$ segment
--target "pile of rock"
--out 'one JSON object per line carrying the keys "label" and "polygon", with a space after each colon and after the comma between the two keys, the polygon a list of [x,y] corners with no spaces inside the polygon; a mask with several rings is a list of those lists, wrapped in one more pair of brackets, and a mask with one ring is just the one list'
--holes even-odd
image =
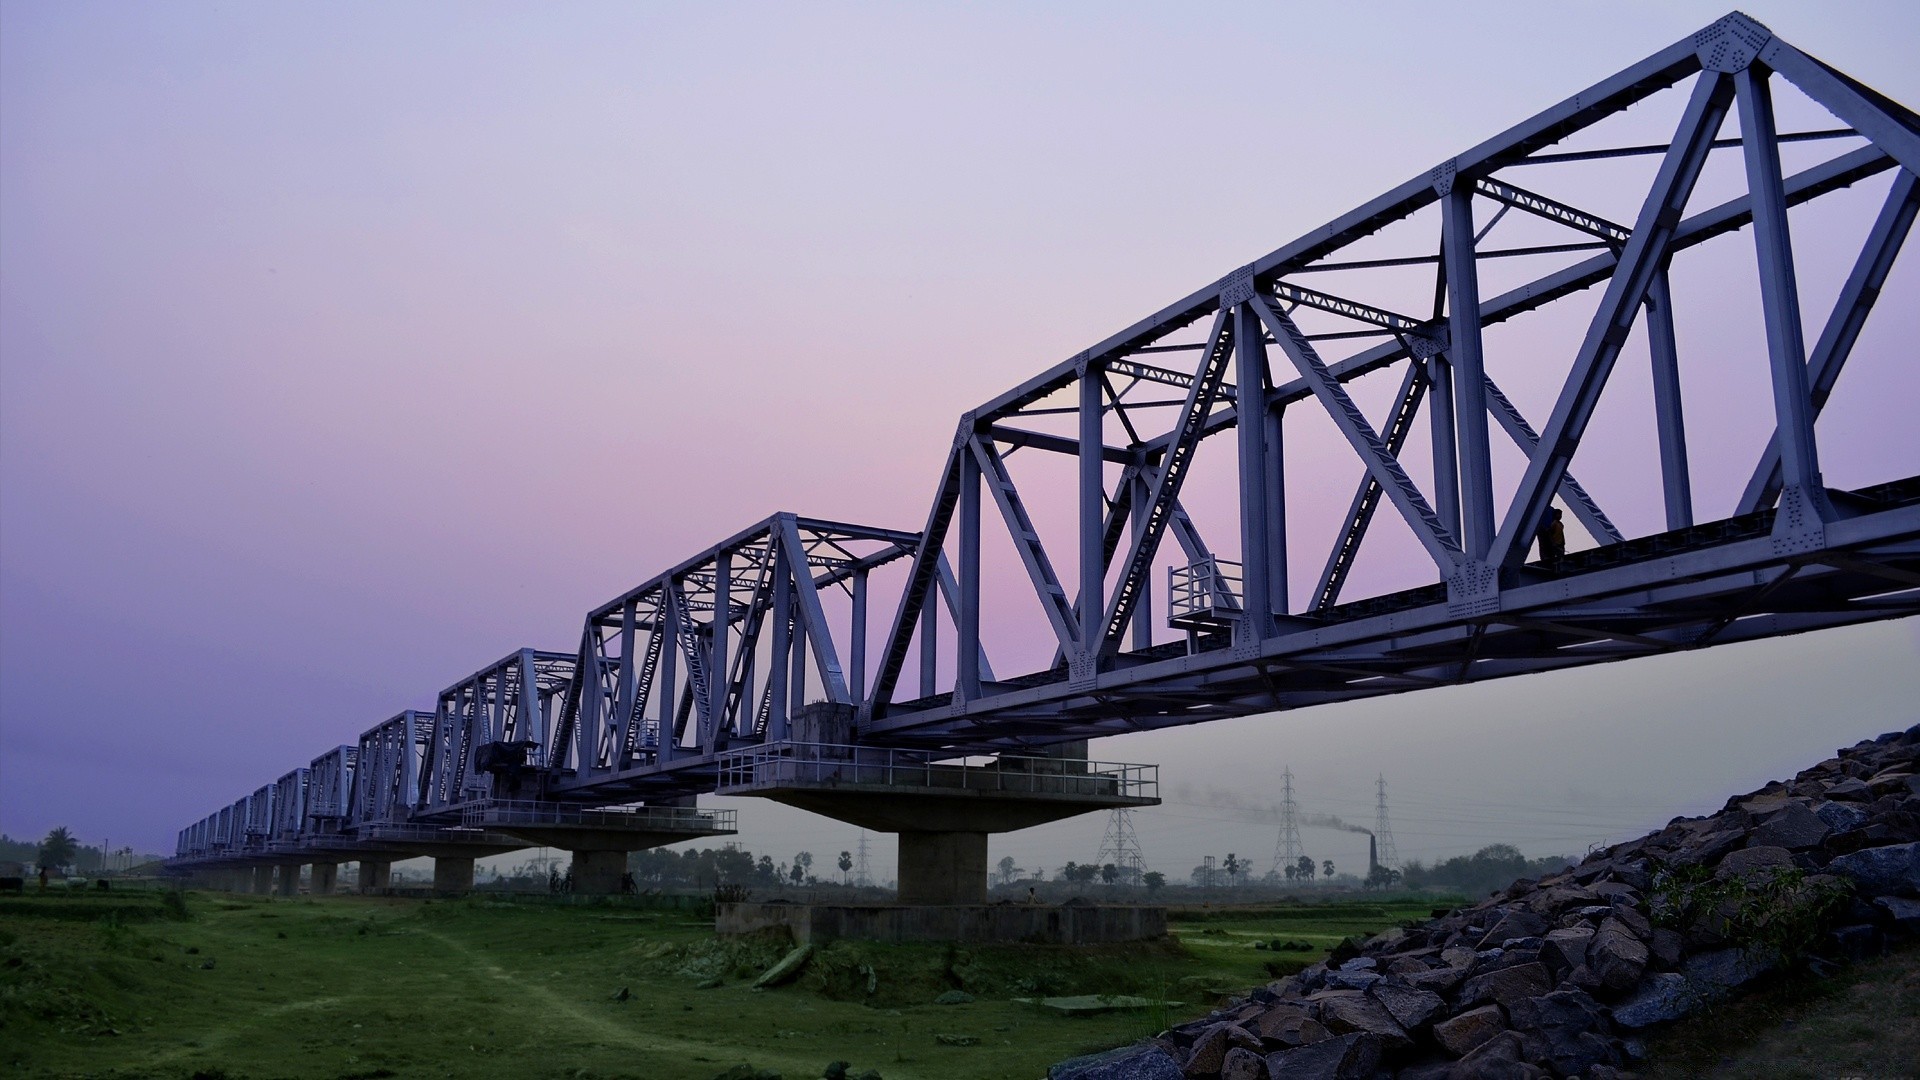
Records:
{"label": "pile of rock", "polygon": [[1579,866],[1540,881],[1522,880],[1480,904],[1336,949],[1325,961],[1143,1045],[1054,1067],[1053,1080],[1371,1080],[1376,1077],[1447,1078],[1618,1077],[1644,1054],[1638,1033],[1675,1019],[1788,962],[1815,968],[1881,952],[1891,940],[1920,932],[1920,726],[1857,745],[1793,778],[1734,799],[1713,816],[1676,820],[1661,831],[1590,856]]}

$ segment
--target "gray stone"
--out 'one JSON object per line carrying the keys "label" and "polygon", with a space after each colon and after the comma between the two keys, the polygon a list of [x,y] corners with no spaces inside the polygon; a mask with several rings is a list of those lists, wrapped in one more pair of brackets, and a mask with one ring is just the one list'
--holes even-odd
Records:
{"label": "gray stone", "polygon": [[1531,911],[1512,909],[1498,920],[1481,941],[1480,948],[1500,946],[1513,939],[1542,936],[1548,929],[1547,921]]}
{"label": "gray stone", "polygon": [[1920,842],[1869,848],[1834,858],[1826,869],[1849,878],[1858,891],[1869,897],[1884,895],[1920,895]]}
{"label": "gray stone", "polygon": [[1855,777],[1846,777],[1827,787],[1826,794],[1829,799],[1864,802],[1871,799],[1870,787],[1863,781]]}
{"label": "gray stone", "polygon": [[1338,970],[1327,972],[1323,984],[1326,988],[1348,990],[1363,990],[1380,981],[1383,977],[1379,973],[1368,970],[1355,971]]}
{"label": "gray stone", "polygon": [[1654,929],[1648,940],[1650,962],[1662,969],[1671,969],[1679,965],[1683,951],[1683,938],[1678,932],[1664,927]]}
{"label": "gray stone", "polygon": [[1698,999],[1705,1001],[1717,1000],[1730,991],[1749,982],[1773,968],[1773,962],[1758,953],[1739,949],[1723,949],[1694,954],[1686,959],[1681,969],[1690,989]]}
{"label": "gray stone", "polygon": [[1729,853],[1721,862],[1715,872],[1715,877],[1724,880],[1749,877],[1761,871],[1773,868],[1788,868],[1793,866],[1792,854],[1786,848],[1777,846],[1748,847]]}
{"label": "gray stone", "polygon": [[1898,927],[1909,932],[1920,932],[1920,902],[1893,896],[1879,896],[1873,902],[1874,906],[1886,912]]}
{"label": "gray stone", "polygon": [[1374,999],[1362,994],[1333,994],[1321,1001],[1319,1018],[1322,1024],[1336,1036],[1357,1032],[1374,1035],[1391,1043],[1402,1044],[1409,1042],[1406,1032],[1385,1007]]}
{"label": "gray stone", "polygon": [[1784,808],[1767,817],[1753,831],[1748,843],[1749,847],[1777,846],[1793,851],[1804,850],[1818,845],[1830,831],[1830,827],[1802,802],[1795,800],[1789,802]]}
{"label": "gray stone", "polygon": [[1222,1070],[1228,1052],[1235,1047],[1258,1052],[1261,1048],[1260,1039],[1237,1024],[1219,1023],[1207,1028],[1194,1043],[1184,1068],[1185,1075],[1192,1077],[1212,1076]]}
{"label": "gray stone", "polygon": [[1265,1058],[1260,1054],[1246,1049],[1234,1048],[1229,1051],[1223,1063],[1220,1073],[1221,1080],[1270,1080]]}
{"label": "gray stone", "polygon": [[1445,1007],[1445,999],[1438,994],[1408,987],[1402,987],[1382,984],[1372,987],[1370,993],[1391,1015],[1400,1026],[1410,1032],[1423,1026]]}
{"label": "gray stone", "polygon": [[1449,1074],[1450,1080],[1536,1080],[1549,1076],[1545,1071],[1523,1060],[1524,1053],[1521,1036],[1515,1032],[1504,1032],[1485,1043],[1455,1064]]}
{"label": "gray stone", "polygon": [[1053,1065],[1048,1071],[1048,1080],[1184,1080],[1181,1067],[1166,1050],[1158,1045],[1146,1044],[1073,1059]]}
{"label": "gray stone", "polygon": [[1433,1032],[1435,1039],[1445,1050],[1456,1056],[1463,1056],[1507,1029],[1504,1015],[1499,1005],[1489,1004],[1463,1013],[1435,1025]]}
{"label": "gray stone", "polygon": [[1317,1042],[1331,1037],[1331,1033],[1324,1026],[1297,1007],[1281,1006],[1245,1022],[1243,1026],[1266,1042],[1292,1047]]}
{"label": "gray stone", "polygon": [[937,996],[934,1000],[934,1004],[949,1005],[967,1004],[976,1001],[974,996],[964,991],[958,990],[949,990]]}
{"label": "gray stone", "polygon": [[1606,1037],[1607,1026],[1600,1005],[1584,992],[1572,990],[1556,992],[1517,1003],[1510,1012],[1514,1028],[1521,1033],[1524,1055],[1528,1061],[1549,1066],[1556,1075],[1578,1076],[1596,1064],[1616,1064],[1617,1059]]}
{"label": "gray stone", "polygon": [[1609,917],[1594,936],[1587,951],[1587,963],[1605,988],[1616,991],[1625,991],[1637,984],[1645,970],[1649,955],[1646,945],[1621,922]]}
{"label": "gray stone", "polygon": [[1824,802],[1814,807],[1813,813],[1834,832],[1845,832],[1861,826],[1869,820],[1869,814],[1858,807],[1843,802]]}
{"label": "gray stone", "polygon": [[1612,1019],[1618,1025],[1632,1029],[1640,1029],[1678,1019],[1688,1011],[1694,1001],[1685,976],[1676,972],[1661,972],[1649,976],[1634,994],[1611,1008]]}
{"label": "gray stone", "polygon": [[1475,1005],[1491,1000],[1506,1005],[1518,1000],[1543,994],[1553,989],[1551,977],[1543,964],[1536,962],[1500,970],[1468,980],[1462,990],[1462,1004]]}
{"label": "gray stone", "polygon": [[1543,948],[1543,956],[1557,969],[1570,970],[1584,964],[1588,946],[1594,935],[1594,931],[1585,927],[1551,930],[1546,936]]}
{"label": "gray stone", "polygon": [[1266,1059],[1269,1076],[1281,1080],[1372,1080],[1382,1058],[1380,1041],[1376,1036],[1355,1032],[1306,1046],[1270,1054]]}

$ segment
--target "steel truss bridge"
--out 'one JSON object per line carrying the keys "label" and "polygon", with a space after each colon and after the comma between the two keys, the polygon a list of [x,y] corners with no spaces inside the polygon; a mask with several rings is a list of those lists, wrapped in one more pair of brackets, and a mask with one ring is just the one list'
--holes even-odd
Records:
{"label": "steel truss bridge", "polygon": [[[776,514],[590,612],[572,652],[520,650],[448,687],[431,711],[405,711],[180,832],[181,863],[364,849],[409,834],[444,836],[572,807],[688,807],[697,794],[753,787],[740,765],[837,740],[913,762],[1029,752],[1054,743],[1653,655],[1904,616],[1920,611],[1920,466],[1875,439],[1876,482],[1842,491],[1823,481],[1818,421],[1864,328],[1881,295],[1920,204],[1920,118],[1736,13],[1396,187],[963,414],[917,533]],[[1690,309],[1759,326],[1745,377],[1772,392],[1745,481],[1724,518],[1697,518],[1674,319]],[[1573,471],[1626,449],[1585,435],[1625,349],[1637,339],[1649,357],[1658,466],[1643,477],[1643,504],[1663,507],[1660,531],[1629,536]],[[1823,322],[1804,323],[1789,212],[1855,186],[1883,195]],[[1037,671],[997,673],[982,628],[983,540],[1015,553],[1055,659]],[[1556,312],[1584,330],[1559,353],[1529,345],[1510,368],[1525,380],[1559,379],[1550,410],[1527,417],[1494,379],[1487,342],[1496,324]],[[1324,464],[1305,474],[1285,436],[1318,426],[1359,479],[1342,511],[1304,521],[1288,489],[1325,482]],[[1711,287],[1689,296],[1677,267],[1712,241],[1740,244],[1759,297],[1751,312]],[[1679,115],[1666,142],[1617,146],[1604,140],[1607,118],[1667,92]],[[1356,561],[1383,546],[1417,586],[1349,599]],[[1832,116],[1828,126],[1782,132],[1773,96],[1785,84]],[[1537,560],[1534,542],[1557,504],[1578,528],[1571,554]],[[1223,556],[1204,538],[1193,494],[1229,490]],[[1312,590],[1289,592],[1290,572],[1312,533],[1334,537]],[[1029,508],[1070,508],[1072,543],[1049,548]],[[811,701],[835,706],[850,722],[828,734],[801,721]],[[1052,458],[1054,482],[1017,481],[1015,454]],[[1726,374],[1701,366],[1690,400],[1716,403]],[[1702,176],[1722,162],[1738,193],[1708,198]],[[1625,208],[1610,216],[1574,193],[1603,193]],[[1625,187],[1622,162],[1647,166]]]}

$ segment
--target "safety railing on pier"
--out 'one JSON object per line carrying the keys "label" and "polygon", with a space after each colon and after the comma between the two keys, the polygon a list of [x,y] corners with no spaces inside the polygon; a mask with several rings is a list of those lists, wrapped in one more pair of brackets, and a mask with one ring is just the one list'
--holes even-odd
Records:
{"label": "safety railing on pier", "polygon": [[462,825],[470,827],[541,826],[580,827],[634,831],[728,833],[737,832],[737,811],[683,807],[649,806],[590,808],[569,804],[527,800],[489,800],[467,805],[462,811]]}
{"label": "safety railing on pier", "polygon": [[899,789],[924,788],[1041,795],[1085,794],[1149,800],[1158,798],[1158,766],[1048,757],[999,756],[988,758],[941,759],[935,752],[827,743],[782,742],[758,746],[720,756],[716,794],[743,794],[780,786],[876,785]]}

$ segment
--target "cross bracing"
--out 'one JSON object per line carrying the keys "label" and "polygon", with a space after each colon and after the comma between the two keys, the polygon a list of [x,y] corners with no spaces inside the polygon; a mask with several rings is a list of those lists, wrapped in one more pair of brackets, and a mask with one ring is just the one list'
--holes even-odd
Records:
{"label": "cross bracing", "polygon": [[[372,823],[456,821],[474,802],[508,796],[602,806],[711,792],[721,754],[791,739],[794,711],[815,700],[851,709],[856,741],[960,757],[1678,651],[1914,614],[1920,607],[1920,465],[1899,439],[1849,429],[1876,475],[1829,485],[1818,424],[1886,292],[1912,288],[1893,268],[1919,207],[1920,125],[1914,114],[1736,13],[1394,188],[963,413],[917,533],[775,515],[593,610],[572,653],[523,650],[447,689],[432,712],[405,713],[311,763],[303,794],[309,828],[343,834]],[[1793,230],[1810,208],[1867,205],[1847,269],[1803,294]],[[1690,434],[1747,386],[1766,389],[1738,482],[1728,489]],[[241,849],[288,780],[182,830],[183,856]],[[1649,466],[1624,482],[1613,460],[1633,451],[1602,422],[1608,409],[1643,408]],[[983,610],[1013,593],[1045,648],[1022,664]],[[1736,250],[1750,305],[1697,285],[1692,261]],[[1613,118],[1664,108],[1665,139],[1610,141]],[[1686,333],[1688,318],[1753,324],[1738,345]],[[1651,398],[1619,405],[1619,371],[1644,363]],[[1537,541],[1559,507],[1572,543],[1546,558]],[[1566,341],[1512,336],[1508,326],[1572,325]],[[1334,499],[1306,498],[1332,477],[1342,486]],[[1636,506],[1659,507],[1650,530]]]}

